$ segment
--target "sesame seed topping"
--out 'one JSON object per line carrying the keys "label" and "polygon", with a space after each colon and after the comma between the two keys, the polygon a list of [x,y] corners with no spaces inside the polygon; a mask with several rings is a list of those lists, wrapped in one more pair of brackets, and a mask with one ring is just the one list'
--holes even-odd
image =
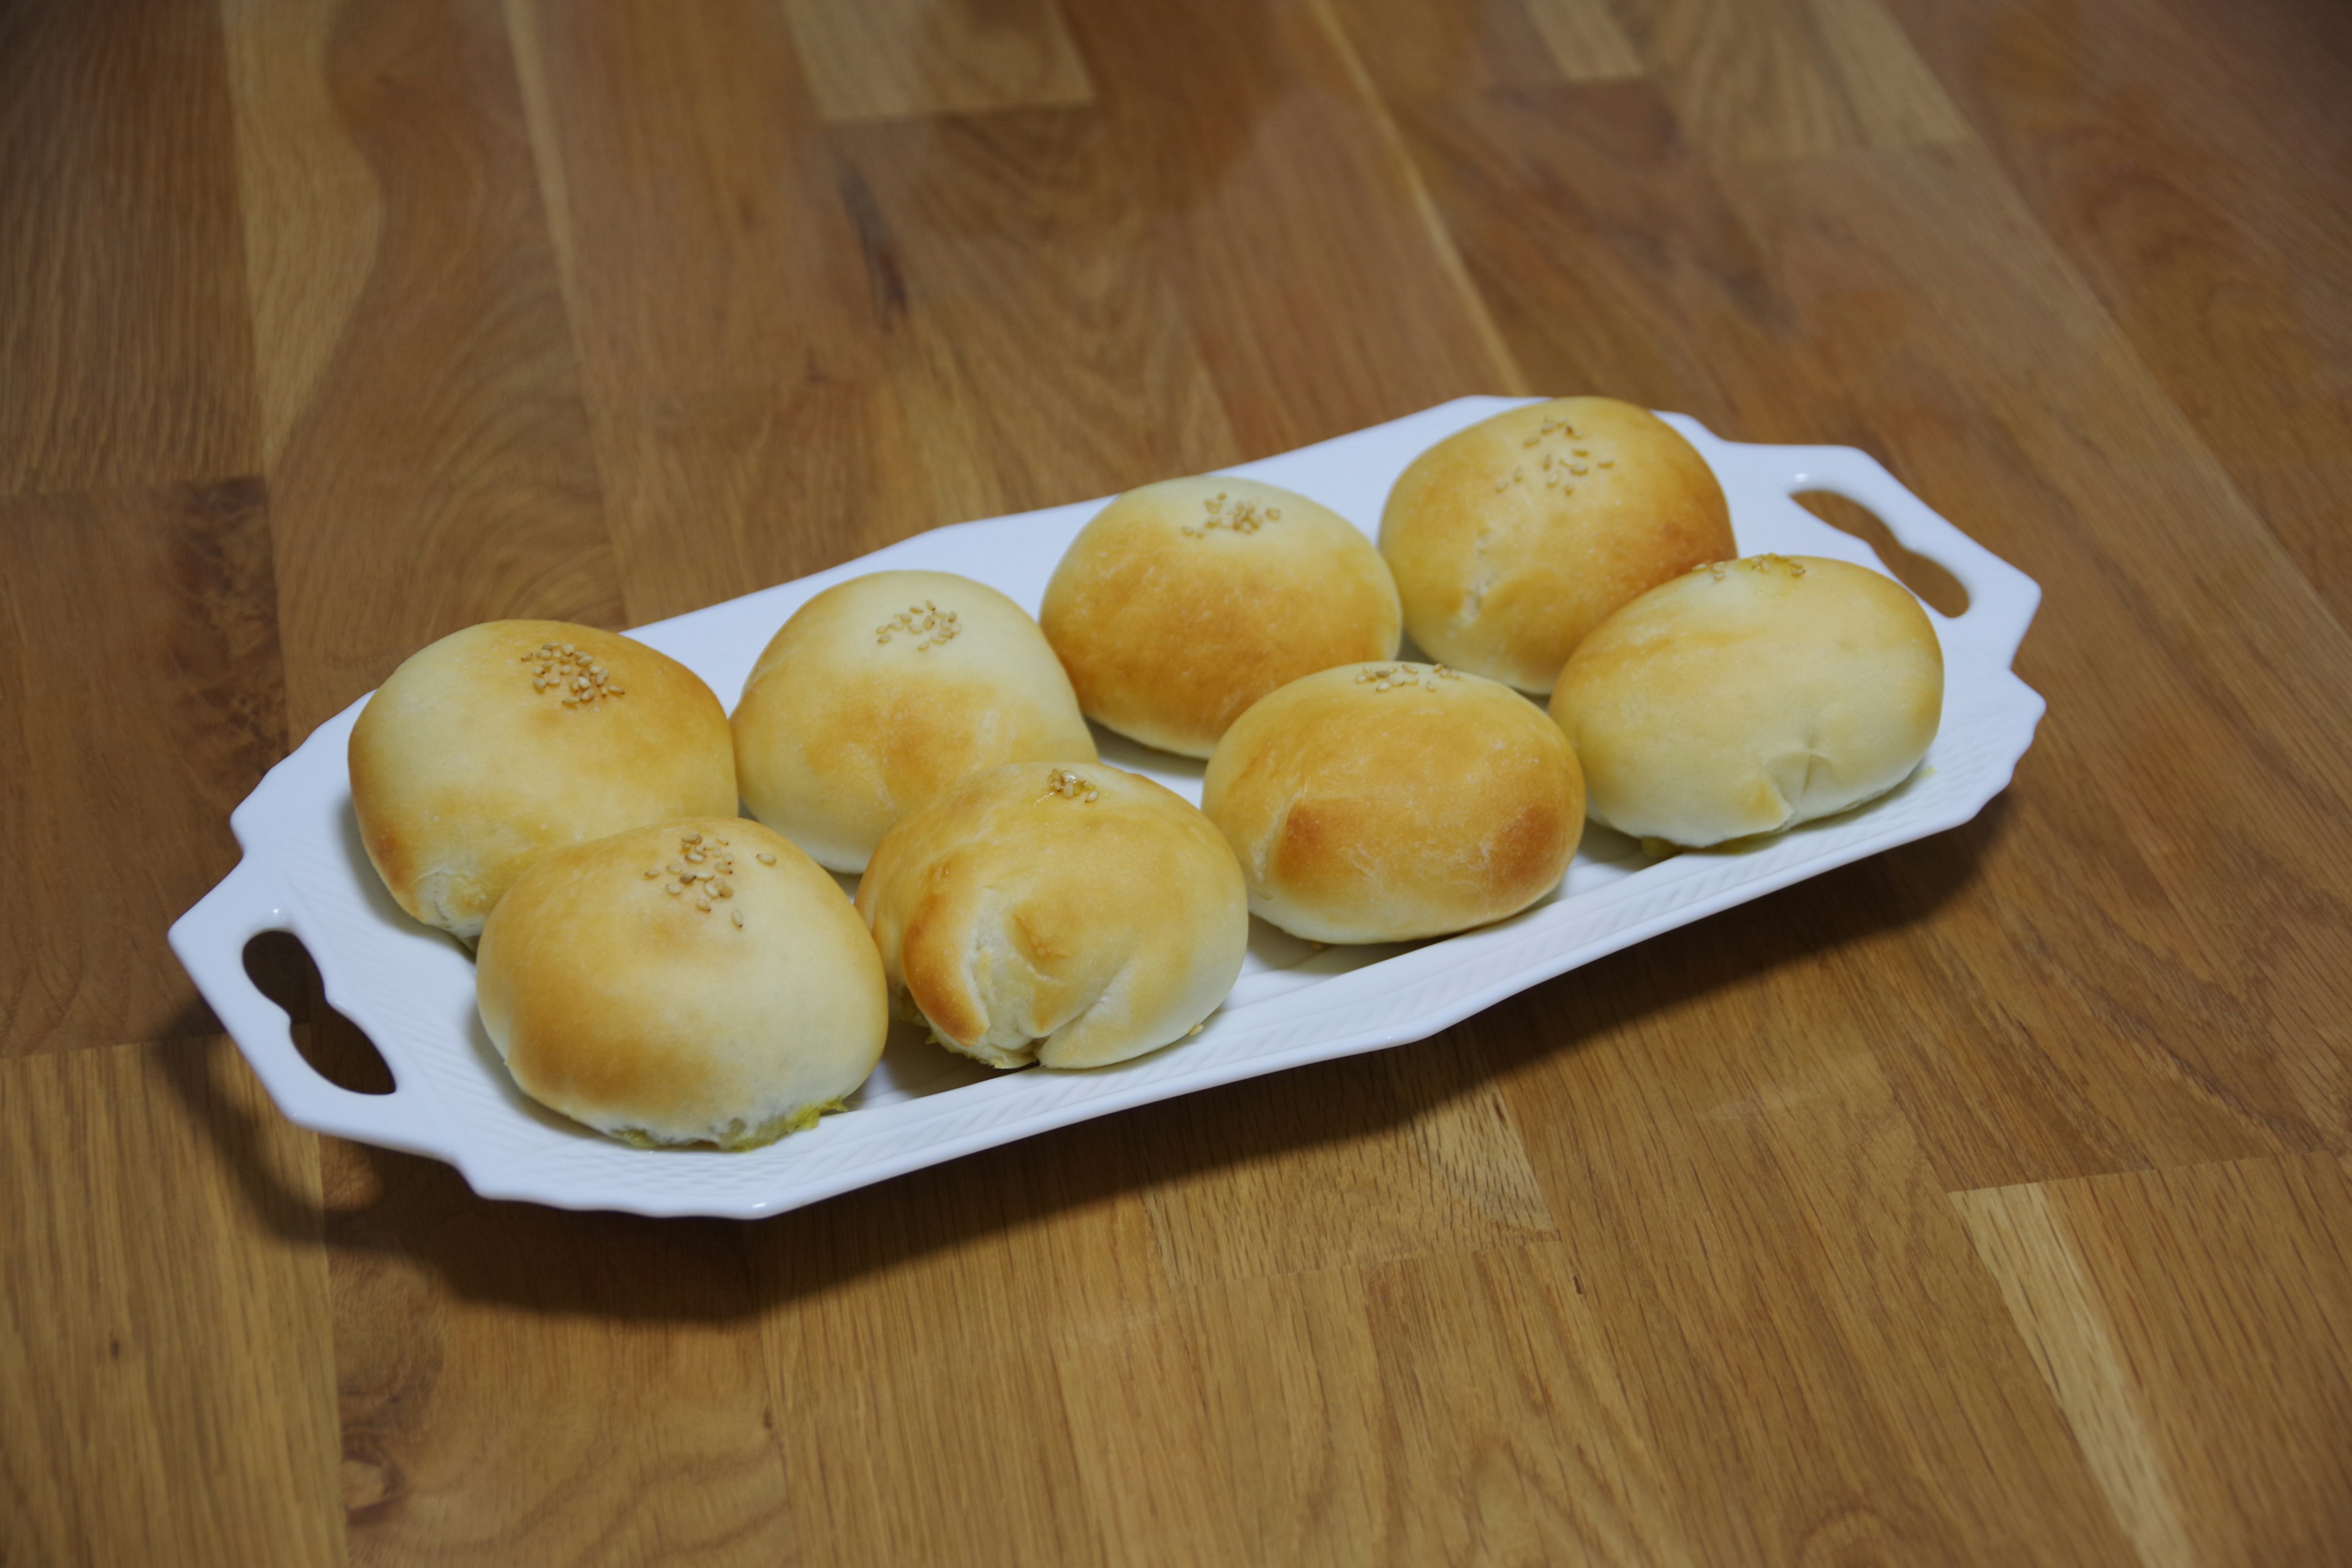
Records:
{"label": "sesame seed topping", "polygon": [[764,865],[772,866],[776,865],[776,857],[772,853],[761,851],[755,854],[755,859]]}
{"label": "sesame seed topping", "polygon": [[732,923],[737,929],[741,929],[744,924],[741,911],[738,910],[730,911],[730,917]]}
{"label": "sesame seed topping", "polygon": [[701,912],[709,912],[712,906],[709,898],[705,897],[697,899],[696,906]]}
{"label": "sesame seed topping", "polygon": [[1245,499],[1234,503],[1229,511],[1226,508],[1227,492],[1219,492],[1216,497],[1202,502],[1207,517],[1199,526],[1186,525],[1181,531],[1189,536],[1202,537],[1209,531],[1223,529],[1238,533],[1254,533],[1267,521],[1277,521],[1281,515],[1278,508],[1267,507],[1262,510],[1256,501]]}
{"label": "sesame seed topping", "polygon": [[666,893],[675,896],[680,894],[682,890],[681,885],[676,882],[669,882],[665,884],[664,889]]}
{"label": "sesame seed topping", "polygon": [[573,645],[550,643],[520,658],[530,667],[533,692],[556,691],[564,707],[590,708],[604,698],[624,695],[622,689],[612,681],[610,668]]}
{"label": "sesame seed topping", "polygon": [[662,871],[658,868],[651,868],[644,872],[644,878],[647,879],[656,879],[662,876]]}
{"label": "sesame seed topping", "polygon": [[932,601],[925,601],[896,616],[888,622],[876,628],[877,644],[887,643],[896,634],[923,637],[916,650],[920,652],[955,638],[961,630],[956,611],[940,610]]}

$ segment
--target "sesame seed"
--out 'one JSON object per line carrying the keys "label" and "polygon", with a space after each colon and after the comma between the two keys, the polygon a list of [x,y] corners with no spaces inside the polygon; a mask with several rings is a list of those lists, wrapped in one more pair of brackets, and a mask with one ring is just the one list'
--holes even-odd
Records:
{"label": "sesame seed", "polygon": [[737,929],[741,929],[744,923],[740,910],[732,910],[730,914],[730,921]]}
{"label": "sesame seed", "polygon": [[762,851],[756,854],[755,858],[764,865],[772,866],[776,864],[776,858],[773,854]]}
{"label": "sesame seed", "polygon": [[680,894],[683,890],[681,885],[676,882],[665,883],[664,889],[666,893],[675,896]]}
{"label": "sesame seed", "polygon": [[696,906],[701,912],[709,912],[712,907],[709,900],[706,898],[697,898]]}
{"label": "sesame seed", "polygon": [[724,882],[719,882],[714,888],[715,896],[722,899],[731,898],[732,894],[731,885]]}
{"label": "sesame seed", "polygon": [[650,879],[658,878],[663,874],[659,868],[652,868],[644,872],[644,879]]}

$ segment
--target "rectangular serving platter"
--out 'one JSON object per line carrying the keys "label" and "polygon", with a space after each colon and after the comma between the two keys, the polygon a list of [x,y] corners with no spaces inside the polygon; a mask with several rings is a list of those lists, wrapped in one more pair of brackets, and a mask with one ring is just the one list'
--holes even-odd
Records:
{"label": "rectangular serving platter", "polygon": [[[1865,544],[1817,519],[1791,498],[1813,489],[1842,495],[1874,511],[1902,545],[1948,569],[1970,598],[1958,617],[1928,611],[1943,647],[1948,679],[1941,729],[1923,767],[1895,792],[1853,811],[1743,848],[1652,858],[1630,839],[1592,826],[1560,887],[1533,909],[1489,927],[1427,942],[1319,950],[1255,921],[1244,973],[1200,1035],[1136,1061],[1088,1071],[992,1073],[896,1025],[880,1067],[843,1112],[761,1151],[641,1151],[615,1143],[541,1109],[514,1088],[476,1015],[471,958],[457,942],[405,917],[390,900],[361,849],[345,768],[347,737],[364,699],[320,727],[233,812],[241,863],[171,929],[173,947],[285,1115],[305,1128],[449,1162],[482,1196],[658,1215],[762,1216],[1079,1121],[1220,1084],[1423,1038],[1517,992],[1643,940],[1871,854],[1966,822],[2008,784],[2045,707],[2010,666],[2040,600],[2038,585],[1928,509],[1870,457],[1849,448],[1727,443],[1685,416],[1664,415],[1706,457],[1727,491],[1740,552],[1824,555],[1884,569]],[[994,585],[1034,613],[1055,564],[1100,500],[935,530],[838,567],[628,633],[693,668],[731,708],[761,648],[799,605],[835,581],[879,569],[916,567],[958,573]],[[1396,421],[1229,470],[1309,495],[1373,535],[1391,483],[1430,444],[1521,400],[1460,399]],[[318,1077],[294,1048],[286,1015],[256,988],[242,962],[251,938],[289,930],[313,954],[331,1003],[369,1034],[393,1072],[393,1093],[355,1094]],[[1098,731],[1105,762],[1149,775],[1197,802],[1202,766]]]}

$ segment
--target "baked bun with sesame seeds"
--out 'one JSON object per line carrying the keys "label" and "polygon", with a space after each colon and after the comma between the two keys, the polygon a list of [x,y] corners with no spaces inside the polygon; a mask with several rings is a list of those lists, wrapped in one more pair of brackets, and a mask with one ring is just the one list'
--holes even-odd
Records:
{"label": "baked bun with sesame seeds", "polygon": [[1022,763],[971,775],[898,824],[877,848],[858,890],[857,908],[872,929],[895,1000],[928,1021],[939,1043],[996,1067],[1091,1068],[1131,1058],[1185,1037],[1223,1001],[1241,971],[1249,922],[1242,876],[1225,842],[1201,812],[1157,783],[1109,767]]}
{"label": "baked bun with sesame seeds", "polygon": [[1303,496],[1247,479],[1209,475],[1155,483],[1120,495],[1088,522],[1060,562],[1045,595],[1039,622],[1068,671],[1087,716],[1134,740],[1183,755],[1206,758],[1233,720],[1262,696],[1294,679],[1335,665],[1396,656],[1402,623],[1396,587],[1371,541],[1345,519]]}
{"label": "baked bun with sesame seeds", "polygon": [[1581,836],[1585,803],[1577,759],[1558,730],[1531,701],[1502,684],[1433,665],[1405,663],[1346,666],[1294,681],[1253,706],[1228,731],[1207,765],[1202,808],[1231,843],[1243,867],[1252,911],[1295,936],[1336,944],[1442,936],[1504,918],[1533,904],[1559,883]]}
{"label": "baked bun with sesame seeds", "polygon": [[737,765],[745,804],[755,817],[783,833],[830,870],[861,872],[881,837],[899,818],[971,771],[1023,761],[1094,762],[1097,751],[1066,676],[1034,620],[1005,595],[968,578],[938,572],[891,571],[848,579],[814,595],[780,628],[758,660],[733,715]]}
{"label": "baked bun with sesame seeds", "polygon": [[1585,770],[1592,819],[1629,834],[1692,848],[1778,830],[1846,809],[1895,788],[1920,763],[1939,727],[1943,684],[1941,648],[1927,616],[1905,587],[1879,573],[1837,560],[1766,555],[1705,566],[1642,595],[1602,624],[1570,658],[1550,697],[1550,711],[1576,748]]}
{"label": "baked bun with sesame seeds", "polygon": [[1614,610],[1646,590],[1705,563],[1737,555],[1725,495],[1707,464],[1679,433],[1647,411],[1608,397],[1570,397],[1509,410],[1454,434],[1421,453],[1395,482],[1384,509],[1379,541],[1402,595],[1405,628],[1423,650],[1448,665],[1536,693],[1548,692],[1574,647]]}
{"label": "baked bun with sesame seeds", "polygon": [[534,862],[492,913],[481,937],[477,972],[478,1001],[485,1028],[520,1089],[550,1108],[625,1142],[646,1147],[709,1143],[730,1150],[751,1149],[811,1125],[861,1085],[879,1058],[889,1022],[881,963],[862,922],[835,880],[782,837],[744,819],[703,816],[647,826],[552,852]]}
{"label": "baked bun with sesame seeds", "polygon": [[350,734],[348,762],[353,805],[365,850],[396,902],[415,918],[471,942],[514,879],[541,853],[646,824],[689,815],[732,816],[737,805],[733,754],[725,712],[713,692],[685,666],[635,641],[593,627],[539,619],[485,622],[449,635],[410,656],[369,700]]}

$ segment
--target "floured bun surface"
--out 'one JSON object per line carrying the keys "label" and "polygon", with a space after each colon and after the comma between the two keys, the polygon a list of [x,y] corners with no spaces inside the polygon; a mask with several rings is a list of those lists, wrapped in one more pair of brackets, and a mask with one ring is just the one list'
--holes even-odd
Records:
{"label": "floured bun surface", "polygon": [[971,772],[1019,761],[1092,763],[1097,752],[1068,679],[1034,621],[1006,595],[969,578],[936,572],[891,571],[849,579],[812,597],[777,633],[755,666],[732,720],[743,799],[751,815],[790,837],[828,869],[863,871],[875,847],[898,819]]}
{"label": "floured bun surface", "polygon": [[1402,622],[1395,584],[1373,543],[1347,520],[1303,496],[1252,480],[1208,475],[1149,485],[1118,497],[1087,524],[1055,571],[1039,620],[1070,675],[1087,715],[1139,742],[1187,756],[1207,757],[1230,723],[1260,697],[1301,676],[1339,664],[1395,657]]}
{"label": "floured bun surface", "polygon": [[751,1149],[813,1124],[863,1083],[879,1058],[889,1020],[881,963],[861,920],[832,878],[782,837],[741,818],[709,816],[675,821],[555,851],[534,862],[491,915],[480,940],[477,995],[485,1026],[519,1087],[543,1105],[635,1146],[711,1144],[730,1150]]}
{"label": "floured bun surface", "polygon": [[1255,705],[1232,727],[1208,764],[1202,807],[1232,844],[1244,868],[1252,911],[1294,935],[1327,942],[1368,942],[1443,935],[1501,919],[1529,906],[1560,882],[1581,835],[1585,803],[1577,760],[1556,726],[1528,700],[1499,683],[1433,665],[1367,664],[1325,671],[1289,684]]}
{"label": "floured bun surface", "polygon": [[352,731],[348,755],[354,809],[367,854],[396,901],[414,917],[470,941],[513,881],[541,854],[643,825],[685,816],[732,816],[737,806],[733,751],[726,716],[714,693],[687,668],[640,643],[596,628],[547,620],[486,622],[447,636],[410,657],[372,697]]}
{"label": "floured bun surface", "polygon": [[1726,498],[1707,464],[1679,433],[1647,411],[1613,398],[1572,396],[1510,410],[1459,432],[1423,452],[1397,480],[1384,507],[1380,542],[1402,598],[1405,628],[1423,650],[1447,665],[1532,692],[1549,692],[1570,652],[1601,621],[1640,594],[1699,564],[1737,555]]}
{"label": "floured bun surface", "polygon": [[1643,595],[1601,626],[1571,657],[1550,700],[1550,711],[1576,747],[1585,771],[1593,819],[1629,834],[1693,847],[1781,829],[1848,808],[1893,789],[1921,762],[1939,726],[1943,683],[1941,650],[1928,616],[1906,589],[1881,574],[1832,559],[1763,555],[1705,567]]}
{"label": "floured bun surface", "polygon": [[1240,972],[1247,940],[1247,906],[1240,870],[1218,830],[1193,806],[1153,782],[1108,766],[1025,763],[972,774],[900,823],[878,847],[858,890],[857,908],[872,929],[892,991],[927,1019],[940,1043],[996,1067],[1093,1068],[1139,1056],[1184,1037],[1223,1001]]}

